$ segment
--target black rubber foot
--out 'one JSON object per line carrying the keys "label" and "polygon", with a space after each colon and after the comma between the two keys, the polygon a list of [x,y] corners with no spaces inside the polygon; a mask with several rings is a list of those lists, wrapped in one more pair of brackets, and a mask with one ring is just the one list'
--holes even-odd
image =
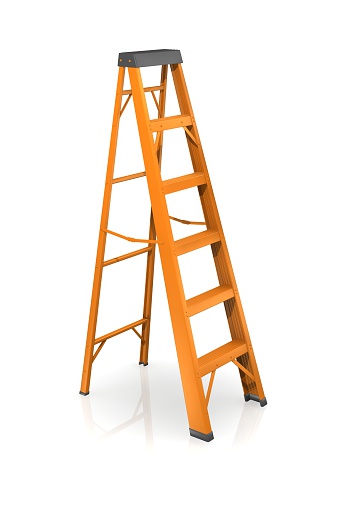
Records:
{"label": "black rubber foot", "polygon": [[79,391],[79,394],[85,396],[86,396],[91,392],[84,393],[86,392]]}
{"label": "black rubber foot", "polygon": [[267,405],[267,399],[265,398],[261,399],[256,395],[254,395],[250,393],[246,394],[244,394],[244,398],[246,402],[250,400],[252,400],[260,403],[260,406],[263,407]]}
{"label": "black rubber foot", "polygon": [[197,438],[206,442],[209,442],[214,439],[213,432],[208,433],[210,434],[205,434],[194,430],[189,428],[190,434],[193,437]]}
{"label": "black rubber foot", "polygon": [[142,365],[146,367],[147,365],[148,367],[148,363],[139,362],[139,365]]}

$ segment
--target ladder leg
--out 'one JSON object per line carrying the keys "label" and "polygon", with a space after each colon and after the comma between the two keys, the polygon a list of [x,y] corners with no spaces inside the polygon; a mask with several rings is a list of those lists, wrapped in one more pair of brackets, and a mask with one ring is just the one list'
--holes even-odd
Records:
{"label": "ladder leg", "polygon": [[[144,303],[143,318],[147,318],[147,322],[142,325],[142,337],[139,363],[147,367],[148,361],[149,342],[150,330],[151,313],[152,299],[154,268],[156,244],[148,244],[152,248],[148,255],[147,259],[146,278]],[[165,113],[165,107],[167,83],[168,65],[162,65],[160,85],[163,87],[160,91],[158,107],[158,118],[163,117]],[[156,231],[154,221],[153,212],[151,211],[149,234],[149,238],[152,240],[156,240]],[[163,140],[163,131],[159,135],[159,139],[157,153],[159,168],[161,167]]]}
{"label": "ladder leg", "polygon": [[227,247],[208,172],[194,116],[181,65],[173,64],[171,69],[181,113],[191,115],[193,122],[191,132],[197,142],[195,144],[187,134],[186,137],[194,171],[204,172],[206,176],[206,181],[209,185],[203,185],[198,187],[199,194],[207,228],[218,229],[221,241],[211,245],[215,265],[220,285],[227,284],[232,285],[235,294],[234,298],[229,300],[224,303],[232,339],[242,339],[246,342],[248,349],[247,353],[237,359],[254,377],[254,381],[240,369],[239,370],[245,396],[256,396],[263,406],[266,400],[264,394],[244,314],[233,271]]}
{"label": "ladder leg", "polygon": [[165,197],[162,191],[162,184],[158,161],[156,156],[153,137],[150,127],[150,122],[139,68],[129,68],[129,74],[137,120],[147,179],[158,239],[161,243],[159,247],[160,254],[176,346],[191,435],[206,441],[212,440],[213,436],[207,408],[207,404],[201,379],[198,374],[197,357],[190,323],[187,311],[187,307],[177,258],[174,252],[174,241]]}
{"label": "ladder leg", "polygon": [[93,357],[94,344],[98,312],[101,285],[102,277],[103,265],[107,233],[102,230],[107,229],[108,223],[115,159],[120,117],[125,68],[119,66],[118,80],[113,119],[108,160],[105,186],[100,227],[97,253],[92,293],[88,327],[80,392],[83,395],[87,395],[89,390]]}
{"label": "ladder leg", "polygon": [[[235,298],[225,302],[225,308],[232,338],[244,338],[248,346],[248,352],[244,354],[237,359],[239,363],[243,365],[253,376],[254,380],[247,375],[240,369],[239,370],[240,377],[246,401],[247,399],[258,399],[263,407],[266,403],[266,400],[263,389],[253,349],[240,299],[237,291],[235,297]],[[221,261],[216,261],[216,266],[218,275],[222,273]],[[250,397],[246,399],[246,395],[256,396],[256,398]]]}
{"label": "ladder leg", "polygon": [[[151,311],[152,301],[153,283],[154,271],[155,253],[156,245],[152,244],[148,246],[153,248],[151,250],[148,254],[147,260],[145,291],[144,303],[143,318],[147,318],[147,322],[142,325],[142,332],[141,334],[142,338],[141,343],[139,364],[148,365],[149,338],[150,334]],[[149,235],[149,239],[156,240],[156,232],[152,210],[151,212]]]}

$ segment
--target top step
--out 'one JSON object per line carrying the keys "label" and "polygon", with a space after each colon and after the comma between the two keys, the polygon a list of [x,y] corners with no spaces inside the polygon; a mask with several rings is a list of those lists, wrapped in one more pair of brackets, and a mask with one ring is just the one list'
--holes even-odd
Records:
{"label": "top step", "polygon": [[183,62],[181,55],[180,50],[166,49],[161,49],[159,50],[139,51],[127,52],[119,53],[118,66],[123,67],[131,67],[135,68],[152,66],[172,64],[181,63]]}

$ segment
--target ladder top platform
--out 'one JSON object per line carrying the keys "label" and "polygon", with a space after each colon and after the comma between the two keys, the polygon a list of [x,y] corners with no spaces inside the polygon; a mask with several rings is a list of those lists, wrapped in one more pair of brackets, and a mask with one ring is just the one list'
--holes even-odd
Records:
{"label": "ladder top platform", "polygon": [[131,67],[135,68],[153,66],[171,64],[182,63],[183,61],[181,55],[180,50],[166,49],[161,49],[159,50],[139,51],[127,52],[119,53],[118,66],[123,67]]}

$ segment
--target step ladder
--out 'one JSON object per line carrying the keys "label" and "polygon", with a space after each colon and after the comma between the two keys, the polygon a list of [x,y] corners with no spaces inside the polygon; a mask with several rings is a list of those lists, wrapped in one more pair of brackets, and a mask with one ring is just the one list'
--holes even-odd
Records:
{"label": "step ladder", "polygon": [[[216,370],[227,363],[233,362],[239,370],[245,401],[254,400],[264,407],[267,403],[260,378],[236,283],[197,128],[182,69],[182,58],[179,50],[154,50],[120,53],[118,60],[119,70],[99,237],[80,394],[88,396],[93,362],[105,344],[107,340],[129,330],[133,330],[139,336],[141,343],[139,364],[147,366],[148,359],[155,249],[158,243],[176,347],[191,436],[209,442],[213,437],[208,411],[208,404]],[[99,338],[95,337],[103,268],[110,265],[147,252],[147,263],[144,305],[142,318]],[[151,213],[148,239],[134,239],[107,229],[112,186],[123,181],[146,176],[151,203]],[[145,171],[119,178],[113,178],[120,118],[132,96],[134,105],[144,162]],[[177,257],[210,244],[220,286],[186,300]],[[174,241],[170,220],[178,220],[168,214],[166,195],[183,191],[193,187],[197,187],[205,220],[206,229],[202,232]],[[223,302],[232,340],[198,359],[190,321],[191,317]],[[193,173],[166,180],[161,179],[161,165],[164,130],[183,129],[186,137],[193,168]],[[106,237],[111,234],[135,242],[146,243],[146,247],[109,260],[104,260]],[[165,118],[165,109],[168,67],[171,71],[181,114]],[[160,85],[143,88],[140,67],[161,66]],[[145,96],[151,92],[158,111],[158,118],[150,119]],[[123,89],[126,67],[128,71],[131,89]],[[206,395],[203,386],[202,377],[211,374]],[[127,97],[122,107],[123,96]],[[141,325],[141,334],[137,329]]]}

